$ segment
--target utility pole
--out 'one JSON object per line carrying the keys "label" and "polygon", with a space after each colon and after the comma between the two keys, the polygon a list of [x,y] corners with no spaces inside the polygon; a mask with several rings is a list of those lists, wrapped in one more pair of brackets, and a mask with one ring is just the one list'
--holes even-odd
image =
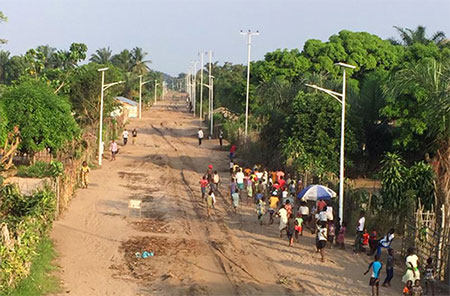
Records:
{"label": "utility pole", "polygon": [[204,52],[200,52],[200,68],[201,72],[200,76],[200,99],[199,116],[201,122],[203,119],[202,109],[203,101],[203,66],[204,66],[203,62],[203,58]]}
{"label": "utility pole", "polygon": [[194,68],[193,79],[193,99],[194,114],[194,118],[196,114],[196,79],[197,65],[198,61],[193,61]]}
{"label": "utility pole", "polygon": [[97,70],[102,73],[101,76],[101,90],[100,107],[100,111],[99,118],[100,116],[99,129],[99,140],[98,163],[101,167],[102,163],[102,156],[104,147],[103,146],[103,135],[102,131],[103,127],[103,109],[104,95],[104,91],[110,87],[119,84],[124,83],[124,81],[120,81],[107,84],[104,83],[105,77],[105,71],[109,70],[107,68],[102,68]]}
{"label": "utility pole", "polygon": [[[213,102],[212,83],[213,79],[212,72],[212,52],[213,51],[209,50],[209,66],[208,70],[209,74],[208,81],[210,87],[209,90],[209,118],[210,122],[214,121],[213,120]],[[210,132],[210,136],[212,139],[213,135],[213,125],[211,124]]]}
{"label": "utility pole", "polygon": [[246,95],[246,99],[245,120],[245,136],[249,135],[248,134],[248,124],[249,94],[249,89],[250,69],[250,64],[251,48],[251,44],[252,36],[255,35],[255,36],[259,35],[259,31],[253,32],[250,30],[247,31],[249,32],[245,32],[241,30],[240,34],[243,35],[247,35],[248,43],[247,67],[247,80]]}
{"label": "utility pole", "polygon": [[142,82],[142,75],[139,75],[139,118],[143,117],[141,116],[142,110],[142,86],[150,82],[151,81],[148,81]]}

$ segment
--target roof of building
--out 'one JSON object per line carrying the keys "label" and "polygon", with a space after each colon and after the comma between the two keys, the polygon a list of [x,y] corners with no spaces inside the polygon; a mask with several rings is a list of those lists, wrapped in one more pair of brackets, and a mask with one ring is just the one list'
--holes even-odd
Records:
{"label": "roof of building", "polygon": [[117,100],[123,103],[134,106],[138,106],[138,103],[137,102],[121,96],[119,96],[115,98]]}

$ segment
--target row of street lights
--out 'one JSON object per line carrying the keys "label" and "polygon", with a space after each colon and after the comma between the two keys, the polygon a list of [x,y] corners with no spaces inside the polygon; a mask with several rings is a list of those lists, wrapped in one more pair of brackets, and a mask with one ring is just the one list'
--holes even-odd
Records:
{"label": "row of street lights", "polygon": [[[125,81],[121,81],[105,84],[105,73],[109,68],[105,67],[97,70],[101,73],[101,88],[100,107],[100,111],[99,134],[99,138],[98,159],[98,163],[101,167],[102,163],[102,155],[104,151],[103,142],[103,132],[102,134],[103,127],[103,114],[104,92],[105,90],[113,86],[118,84],[125,83]],[[143,76],[139,74],[139,118],[143,117],[142,116],[142,86],[152,81],[150,80],[146,81],[142,81]],[[154,86],[155,90],[154,99],[155,104],[157,100],[157,86],[160,85],[156,80],[154,80],[155,85]]]}

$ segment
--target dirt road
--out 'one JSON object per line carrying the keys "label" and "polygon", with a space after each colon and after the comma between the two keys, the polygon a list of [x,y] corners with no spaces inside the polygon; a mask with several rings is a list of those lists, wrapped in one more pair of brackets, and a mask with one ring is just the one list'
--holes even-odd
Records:
{"label": "dirt road", "polygon": [[[243,206],[236,214],[231,211],[227,185],[221,187],[212,219],[206,218],[205,204],[201,200],[198,182],[210,163],[218,170],[224,185],[229,183],[227,151],[219,149],[217,140],[206,140],[200,148],[195,135],[200,122],[185,112],[184,101],[170,98],[170,93],[166,100],[158,103],[139,120],[132,120],[128,126],[129,130],[136,127],[139,133],[137,144],[121,147],[116,161],[105,160],[103,168],[91,172],[89,189],[79,190],[69,209],[60,220],[56,222],[52,234],[59,255],[59,264],[62,268],[61,275],[65,288],[65,294],[78,295],[285,295],[367,295],[369,277],[362,274],[368,263],[368,256],[353,256],[350,251],[327,250],[327,261],[321,264],[314,247],[314,239],[310,233],[300,239],[300,243],[290,248],[285,238],[279,239],[277,224],[259,226],[253,206]],[[138,218],[138,211],[128,211],[129,199],[143,200],[142,217]],[[153,251],[155,256],[144,259],[135,257],[135,252]],[[382,295],[398,295],[391,289],[381,288]],[[401,291],[399,282],[394,290]],[[400,282],[397,274],[393,281]]]}

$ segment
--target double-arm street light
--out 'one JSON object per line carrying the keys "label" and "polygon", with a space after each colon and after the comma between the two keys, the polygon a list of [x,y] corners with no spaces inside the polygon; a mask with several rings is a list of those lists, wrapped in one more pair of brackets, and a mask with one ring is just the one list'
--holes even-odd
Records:
{"label": "double-arm street light", "polygon": [[339,215],[341,225],[343,220],[343,209],[344,187],[344,154],[345,132],[345,117],[346,95],[346,69],[354,69],[357,67],[355,66],[339,62],[334,65],[339,66],[343,69],[343,80],[342,93],[340,93],[327,89],[320,87],[316,85],[306,84],[308,86],[326,93],[334,98],[340,102],[342,106],[341,117],[341,130],[340,153],[340,169],[339,192]]}
{"label": "double-arm street light", "polygon": [[252,36],[256,36],[259,35],[259,31],[253,32],[250,30],[247,31],[249,32],[245,32],[241,30],[240,33],[242,35],[247,35],[248,42],[248,46],[247,67],[247,78],[246,95],[246,99],[245,120],[245,136],[247,136],[248,132],[248,122],[249,102],[249,89],[250,69],[250,64],[251,48],[251,44]]}
{"label": "double-arm street light", "polygon": [[142,75],[139,75],[139,118],[141,118],[142,108],[142,86],[150,82],[150,80],[143,82],[142,79]]}
{"label": "double-arm street light", "polygon": [[210,138],[214,137],[213,136],[213,100],[214,82],[214,76],[210,75],[209,76],[209,84],[203,84],[203,86],[207,87],[209,90],[210,103],[209,106],[209,111],[210,117],[209,115],[210,123]]}
{"label": "double-arm street light", "polygon": [[110,68],[102,68],[97,70],[102,73],[101,84],[101,90],[100,109],[100,113],[99,134],[99,144],[98,159],[98,163],[101,167],[102,163],[103,145],[103,137],[102,133],[103,125],[103,111],[104,91],[108,88],[121,83],[123,83],[126,81],[121,81],[105,84],[104,81],[105,71],[109,69]]}

